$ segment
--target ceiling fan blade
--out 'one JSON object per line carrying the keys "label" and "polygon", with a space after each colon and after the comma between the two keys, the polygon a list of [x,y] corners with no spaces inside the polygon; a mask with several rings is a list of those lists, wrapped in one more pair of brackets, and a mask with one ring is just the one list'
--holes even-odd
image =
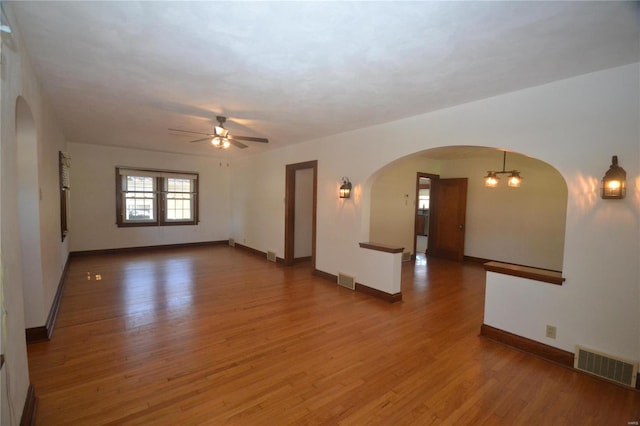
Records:
{"label": "ceiling fan blade", "polygon": [[267,138],[252,137],[244,136],[238,136],[234,135],[233,138],[239,140],[254,142],[267,143],[269,142]]}
{"label": "ceiling fan blade", "polygon": [[215,136],[214,135],[207,133],[193,131],[177,129],[170,128],[167,130],[171,131],[188,133],[205,135],[211,137]]}
{"label": "ceiling fan blade", "polygon": [[244,149],[248,147],[248,146],[231,138],[230,140],[229,138],[230,143],[237,147],[237,148]]}
{"label": "ceiling fan blade", "polygon": [[198,140],[189,141],[189,143],[195,143],[200,142],[207,141],[211,140],[211,137],[206,137],[208,138],[196,139]]}

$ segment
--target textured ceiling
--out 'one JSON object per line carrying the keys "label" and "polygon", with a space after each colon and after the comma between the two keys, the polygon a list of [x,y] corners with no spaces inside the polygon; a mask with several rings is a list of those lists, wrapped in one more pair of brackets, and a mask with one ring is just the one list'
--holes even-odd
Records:
{"label": "textured ceiling", "polygon": [[21,2],[6,2],[34,66],[35,72],[57,115],[68,141],[207,155],[220,154],[206,143],[189,144],[190,137],[168,133],[168,127],[210,132],[215,115],[229,116],[227,127],[232,134],[270,138],[269,146],[251,143],[247,150],[234,149],[232,155],[244,155],[371,125],[382,123],[601,69],[637,62],[640,54],[638,3],[586,2],[150,2]]}

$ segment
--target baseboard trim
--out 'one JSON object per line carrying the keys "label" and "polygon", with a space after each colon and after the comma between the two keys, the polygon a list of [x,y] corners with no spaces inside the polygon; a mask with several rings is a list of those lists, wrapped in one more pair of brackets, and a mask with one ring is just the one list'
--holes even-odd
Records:
{"label": "baseboard trim", "polygon": [[56,293],[53,300],[46,323],[44,326],[35,327],[26,329],[25,334],[27,344],[50,340],[53,334],[54,328],[61,302],[63,293],[65,280],[69,263],[69,256],[66,261],[58,284]]}
{"label": "baseboard trim", "polygon": [[483,264],[486,263],[493,261],[493,260],[482,258],[470,256],[465,255],[463,258],[464,261],[470,262]]}
{"label": "baseboard trim", "polygon": [[37,327],[27,328],[25,332],[26,344],[30,344],[49,340],[48,334],[46,326],[41,326]]}
{"label": "baseboard trim", "polygon": [[515,348],[567,367],[573,368],[574,358],[574,354],[524,337],[490,326],[483,324],[480,331],[480,335],[484,337]]}
{"label": "baseboard trim", "polygon": [[48,317],[46,325],[48,339],[52,337],[58,313],[62,299],[63,294],[66,275],[68,270],[69,262],[69,258],[67,258],[59,281],[58,286]]}
{"label": "baseboard trim", "polygon": [[317,269],[314,269],[312,273],[313,275],[331,282],[336,283],[337,283],[337,276]]}
{"label": "baseboard trim", "polygon": [[[236,242],[234,247],[248,252],[255,255],[262,257],[266,259],[267,253],[253,248]],[[276,257],[276,263],[280,264],[284,264],[284,259],[280,257]]]}
{"label": "baseboard trim", "polygon": [[303,257],[295,258],[294,260],[294,264],[300,263],[307,262],[312,260],[312,256],[305,256],[307,257]]}
{"label": "baseboard trim", "polygon": [[[615,383],[599,377],[584,372],[574,368],[574,353],[562,350],[530,339],[483,324],[481,327],[480,336],[514,348],[571,369],[578,372],[608,383]],[[637,377],[635,390],[640,391],[640,372]],[[626,390],[631,388],[623,386]]]}
{"label": "baseboard trim", "polygon": [[400,292],[393,294],[387,293],[383,291],[370,287],[360,283],[355,283],[355,291],[363,293],[383,300],[389,303],[394,303],[402,301],[402,293]]}
{"label": "baseboard trim", "polygon": [[130,252],[138,252],[152,250],[186,248],[209,246],[228,245],[228,240],[221,240],[217,241],[211,241],[187,243],[168,244],[164,245],[142,246],[107,249],[103,249],[80,251],[74,251],[69,254],[72,257],[87,256],[109,254],[118,254]]}
{"label": "baseboard trim", "polygon": [[[355,291],[383,300],[387,302],[392,303],[398,302],[402,300],[402,293],[390,294],[377,289],[372,288],[360,283],[356,282],[355,287]],[[316,269],[313,270],[313,275],[326,280],[330,281],[335,284],[337,281],[337,276],[333,274],[323,271]]]}
{"label": "baseboard trim", "polygon": [[38,405],[38,398],[36,397],[34,385],[30,384],[28,390],[20,422],[20,426],[31,426],[35,425],[37,407]]}

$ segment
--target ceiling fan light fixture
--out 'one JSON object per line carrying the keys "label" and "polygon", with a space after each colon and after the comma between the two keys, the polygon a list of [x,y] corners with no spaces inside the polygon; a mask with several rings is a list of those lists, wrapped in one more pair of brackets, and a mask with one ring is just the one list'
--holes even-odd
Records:
{"label": "ceiling fan light fixture", "polygon": [[228,138],[217,136],[216,136],[211,139],[211,144],[216,148],[224,149],[228,149],[231,145],[231,144]]}
{"label": "ceiling fan light fixture", "polygon": [[218,136],[225,138],[227,137],[228,131],[228,130],[221,126],[215,126],[215,135]]}
{"label": "ceiling fan light fixture", "polygon": [[248,148],[248,146],[239,141],[245,141],[263,143],[269,143],[268,138],[245,136],[231,135],[228,130],[223,127],[227,117],[221,116],[217,116],[218,125],[213,126],[212,133],[205,133],[197,131],[186,130],[173,128],[167,129],[171,132],[189,133],[206,136],[188,142],[193,143],[208,141],[215,148],[227,149],[231,148],[232,145],[240,149]]}

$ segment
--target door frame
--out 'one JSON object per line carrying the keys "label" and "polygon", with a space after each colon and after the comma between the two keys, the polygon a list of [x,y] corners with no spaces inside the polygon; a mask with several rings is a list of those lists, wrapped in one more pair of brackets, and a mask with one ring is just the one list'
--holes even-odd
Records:
{"label": "door frame", "polygon": [[284,264],[291,267],[295,262],[294,246],[295,230],[295,201],[296,173],[298,170],[313,169],[313,187],[312,228],[312,250],[311,263],[314,270],[316,265],[316,228],[317,206],[317,178],[318,160],[313,160],[304,162],[291,164],[286,165],[285,180],[285,227]]}
{"label": "door frame", "polygon": [[[417,172],[416,175],[414,213],[414,226],[413,247],[414,259],[417,255],[417,243],[418,223],[417,218],[419,206],[418,200],[419,198],[419,190],[420,178],[429,178],[431,181],[431,188],[433,188],[433,182],[439,179],[440,175],[423,172]],[[430,220],[437,207],[437,200],[430,198],[429,215]],[[431,238],[433,232],[432,225],[432,219],[429,222],[428,234],[428,238]],[[427,246],[427,254],[429,251],[429,246]]]}

